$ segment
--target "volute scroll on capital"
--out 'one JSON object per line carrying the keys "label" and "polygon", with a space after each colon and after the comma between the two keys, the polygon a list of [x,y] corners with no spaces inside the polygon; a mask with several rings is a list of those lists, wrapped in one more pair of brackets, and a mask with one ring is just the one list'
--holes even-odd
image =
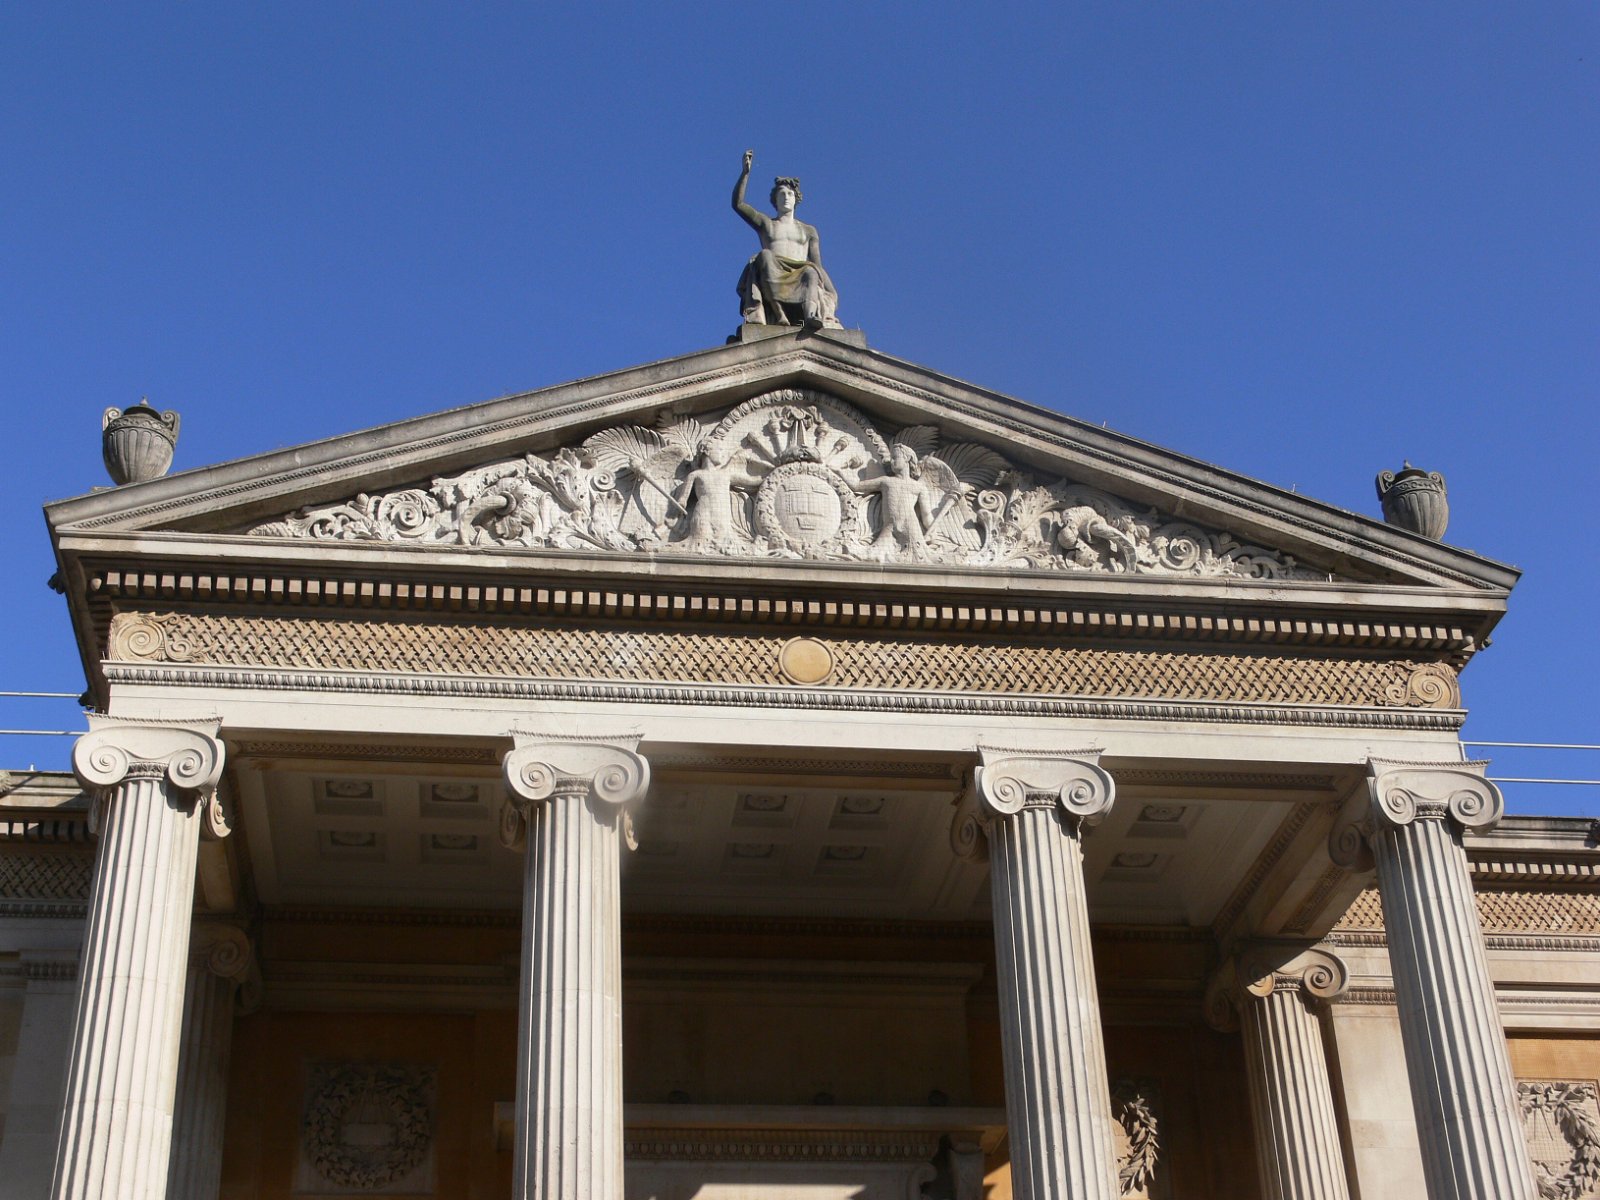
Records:
{"label": "volute scroll on capital", "polygon": [[1329,854],[1335,863],[1352,871],[1370,870],[1373,864],[1369,842],[1383,830],[1402,829],[1422,820],[1444,820],[1459,832],[1485,832],[1493,828],[1504,814],[1504,798],[1499,788],[1484,776],[1488,761],[1418,763],[1373,759],[1368,762],[1367,788],[1349,802],[1330,834]]}
{"label": "volute scroll on capital", "polygon": [[1055,752],[978,747],[982,764],[974,769],[974,784],[986,818],[1005,818],[1033,806],[1057,807],[1084,825],[1096,824],[1110,811],[1116,790],[1111,776],[1098,765],[1099,749]]}
{"label": "volute scroll on capital", "polygon": [[203,969],[219,979],[227,980],[236,985],[242,1005],[248,1012],[259,1003],[261,988],[261,977],[251,938],[241,927],[226,921],[206,920],[196,921],[191,935],[190,948],[190,962],[192,967]]}
{"label": "volute scroll on capital", "polygon": [[89,715],[89,730],[74,745],[72,763],[74,774],[86,790],[103,797],[123,781],[141,777],[162,780],[180,796],[203,805],[208,831],[214,836],[224,836],[229,828],[224,809],[214,801],[225,758],[218,719],[149,723],[99,715]]}
{"label": "volute scroll on capital", "polygon": [[951,849],[961,857],[981,862],[987,851],[985,832],[997,820],[1003,820],[1031,807],[1058,811],[1080,828],[1097,824],[1110,811],[1116,794],[1113,778],[1098,765],[1100,749],[1061,751],[1019,750],[979,746],[980,763],[971,772],[972,785],[959,803],[951,828]]}
{"label": "volute scroll on capital", "polygon": [[[514,734],[517,744],[503,759],[503,771],[509,799],[502,810],[500,837],[509,848],[518,849],[525,844],[527,820],[533,808],[561,795],[588,799],[619,810],[646,794],[650,780],[649,761],[637,753],[638,735],[546,739]],[[630,848],[634,846],[629,815],[621,812],[622,827]]]}
{"label": "volute scroll on capital", "polygon": [[1244,944],[1212,978],[1205,996],[1206,1018],[1213,1027],[1227,1031],[1237,1028],[1237,1015],[1245,1003],[1266,998],[1281,990],[1299,992],[1306,1001],[1332,1002],[1346,993],[1350,981],[1349,968],[1342,958],[1326,948],[1308,946],[1303,943],[1264,941]]}

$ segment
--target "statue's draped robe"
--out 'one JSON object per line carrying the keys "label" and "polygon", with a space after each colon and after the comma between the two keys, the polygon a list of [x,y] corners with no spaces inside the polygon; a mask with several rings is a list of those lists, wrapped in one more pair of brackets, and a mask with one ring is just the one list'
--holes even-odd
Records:
{"label": "statue's draped robe", "polygon": [[807,289],[814,289],[820,319],[829,327],[840,327],[836,314],[838,299],[836,288],[827,273],[819,264],[780,256],[764,249],[748,261],[738,283],[741,307],[747,323],[779,323],[771,306],[778,304],[804,305]]}

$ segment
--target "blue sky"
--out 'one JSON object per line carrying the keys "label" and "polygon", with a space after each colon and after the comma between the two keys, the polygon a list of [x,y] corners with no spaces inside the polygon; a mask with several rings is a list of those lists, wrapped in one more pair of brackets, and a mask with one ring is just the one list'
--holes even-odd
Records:
{"label": "blue sky", "polygon": [[[1453,515],[1447,539],[1524,569],[1508,619],[1464,677],[1471,739],[1598,742],[1594,521],[1600,368],[1600,5],[1085,3],[1029,10],[1006,5],[562,6],[381,3],[0,6],[0,374],[11,447],[0,690],[81,688],[62,602],[43,586],[53,567],[38,505],[101,484],[99,412],[144,396],[183,413],[182,469],[716,345],[737,321],[733,286],[753,238],[726,205],[743,149],[757,149],[756,175],[798,174],[849,324],[863,327],[876,348],[1366,514],[1377,514],[1372,476],[1407,459],[1448,475]],[[1514,811],[1600,813],[1600,789],[1509,787]],[[1600,754],[1521,759],[1499,750],[1495,774],[1600,777]],[[5,701],[0,726],[77,728],[73,704]],[[2,739],[0,762],[63,766],[69,740]]]}

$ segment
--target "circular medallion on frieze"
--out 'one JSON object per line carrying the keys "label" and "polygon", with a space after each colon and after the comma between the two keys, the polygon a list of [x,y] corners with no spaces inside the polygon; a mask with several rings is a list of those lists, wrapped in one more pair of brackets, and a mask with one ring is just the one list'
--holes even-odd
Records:
{"label": "circular medallion on frieze", "polygon": [[801,461],[785,464],[772,471],[756,495],[756,516],[761,532],[775,545],[804,554],[816,553],[837,537],[846,519],[854,514],[855,496],[836,472],[818,463]]}
{"label": "circular medallion on frieze", "polygon": [[788,641],[780,648],[778,665],[781,672],[790,682],[808,685],[822,683],[832,674],[835,664],[832,652],[826,644],[814,638],[798,637]]}

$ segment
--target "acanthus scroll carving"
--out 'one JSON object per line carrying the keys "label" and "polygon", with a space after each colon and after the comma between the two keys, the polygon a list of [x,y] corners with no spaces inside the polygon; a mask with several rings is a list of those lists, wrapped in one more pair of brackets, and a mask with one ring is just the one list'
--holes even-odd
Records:
{"label": "acanthus scroll carving", "polygon": [[[496,463],[419,485],[306,509],[249,529],[256,536],[505,548],[927,563],[985,568],[1277,579],[1325,579],[1287,555],[1157,512],[1070,480],[1042,478],[985,445],[946,438],[936,425],[907,426],[885,436],[860,410],[824,392],[790,387],[740,403],[714,423],[664,415],[657,428],[626,424],[602,430],[577,445]],[[146,640],[162,636],[154,629],[139,631]]]}

